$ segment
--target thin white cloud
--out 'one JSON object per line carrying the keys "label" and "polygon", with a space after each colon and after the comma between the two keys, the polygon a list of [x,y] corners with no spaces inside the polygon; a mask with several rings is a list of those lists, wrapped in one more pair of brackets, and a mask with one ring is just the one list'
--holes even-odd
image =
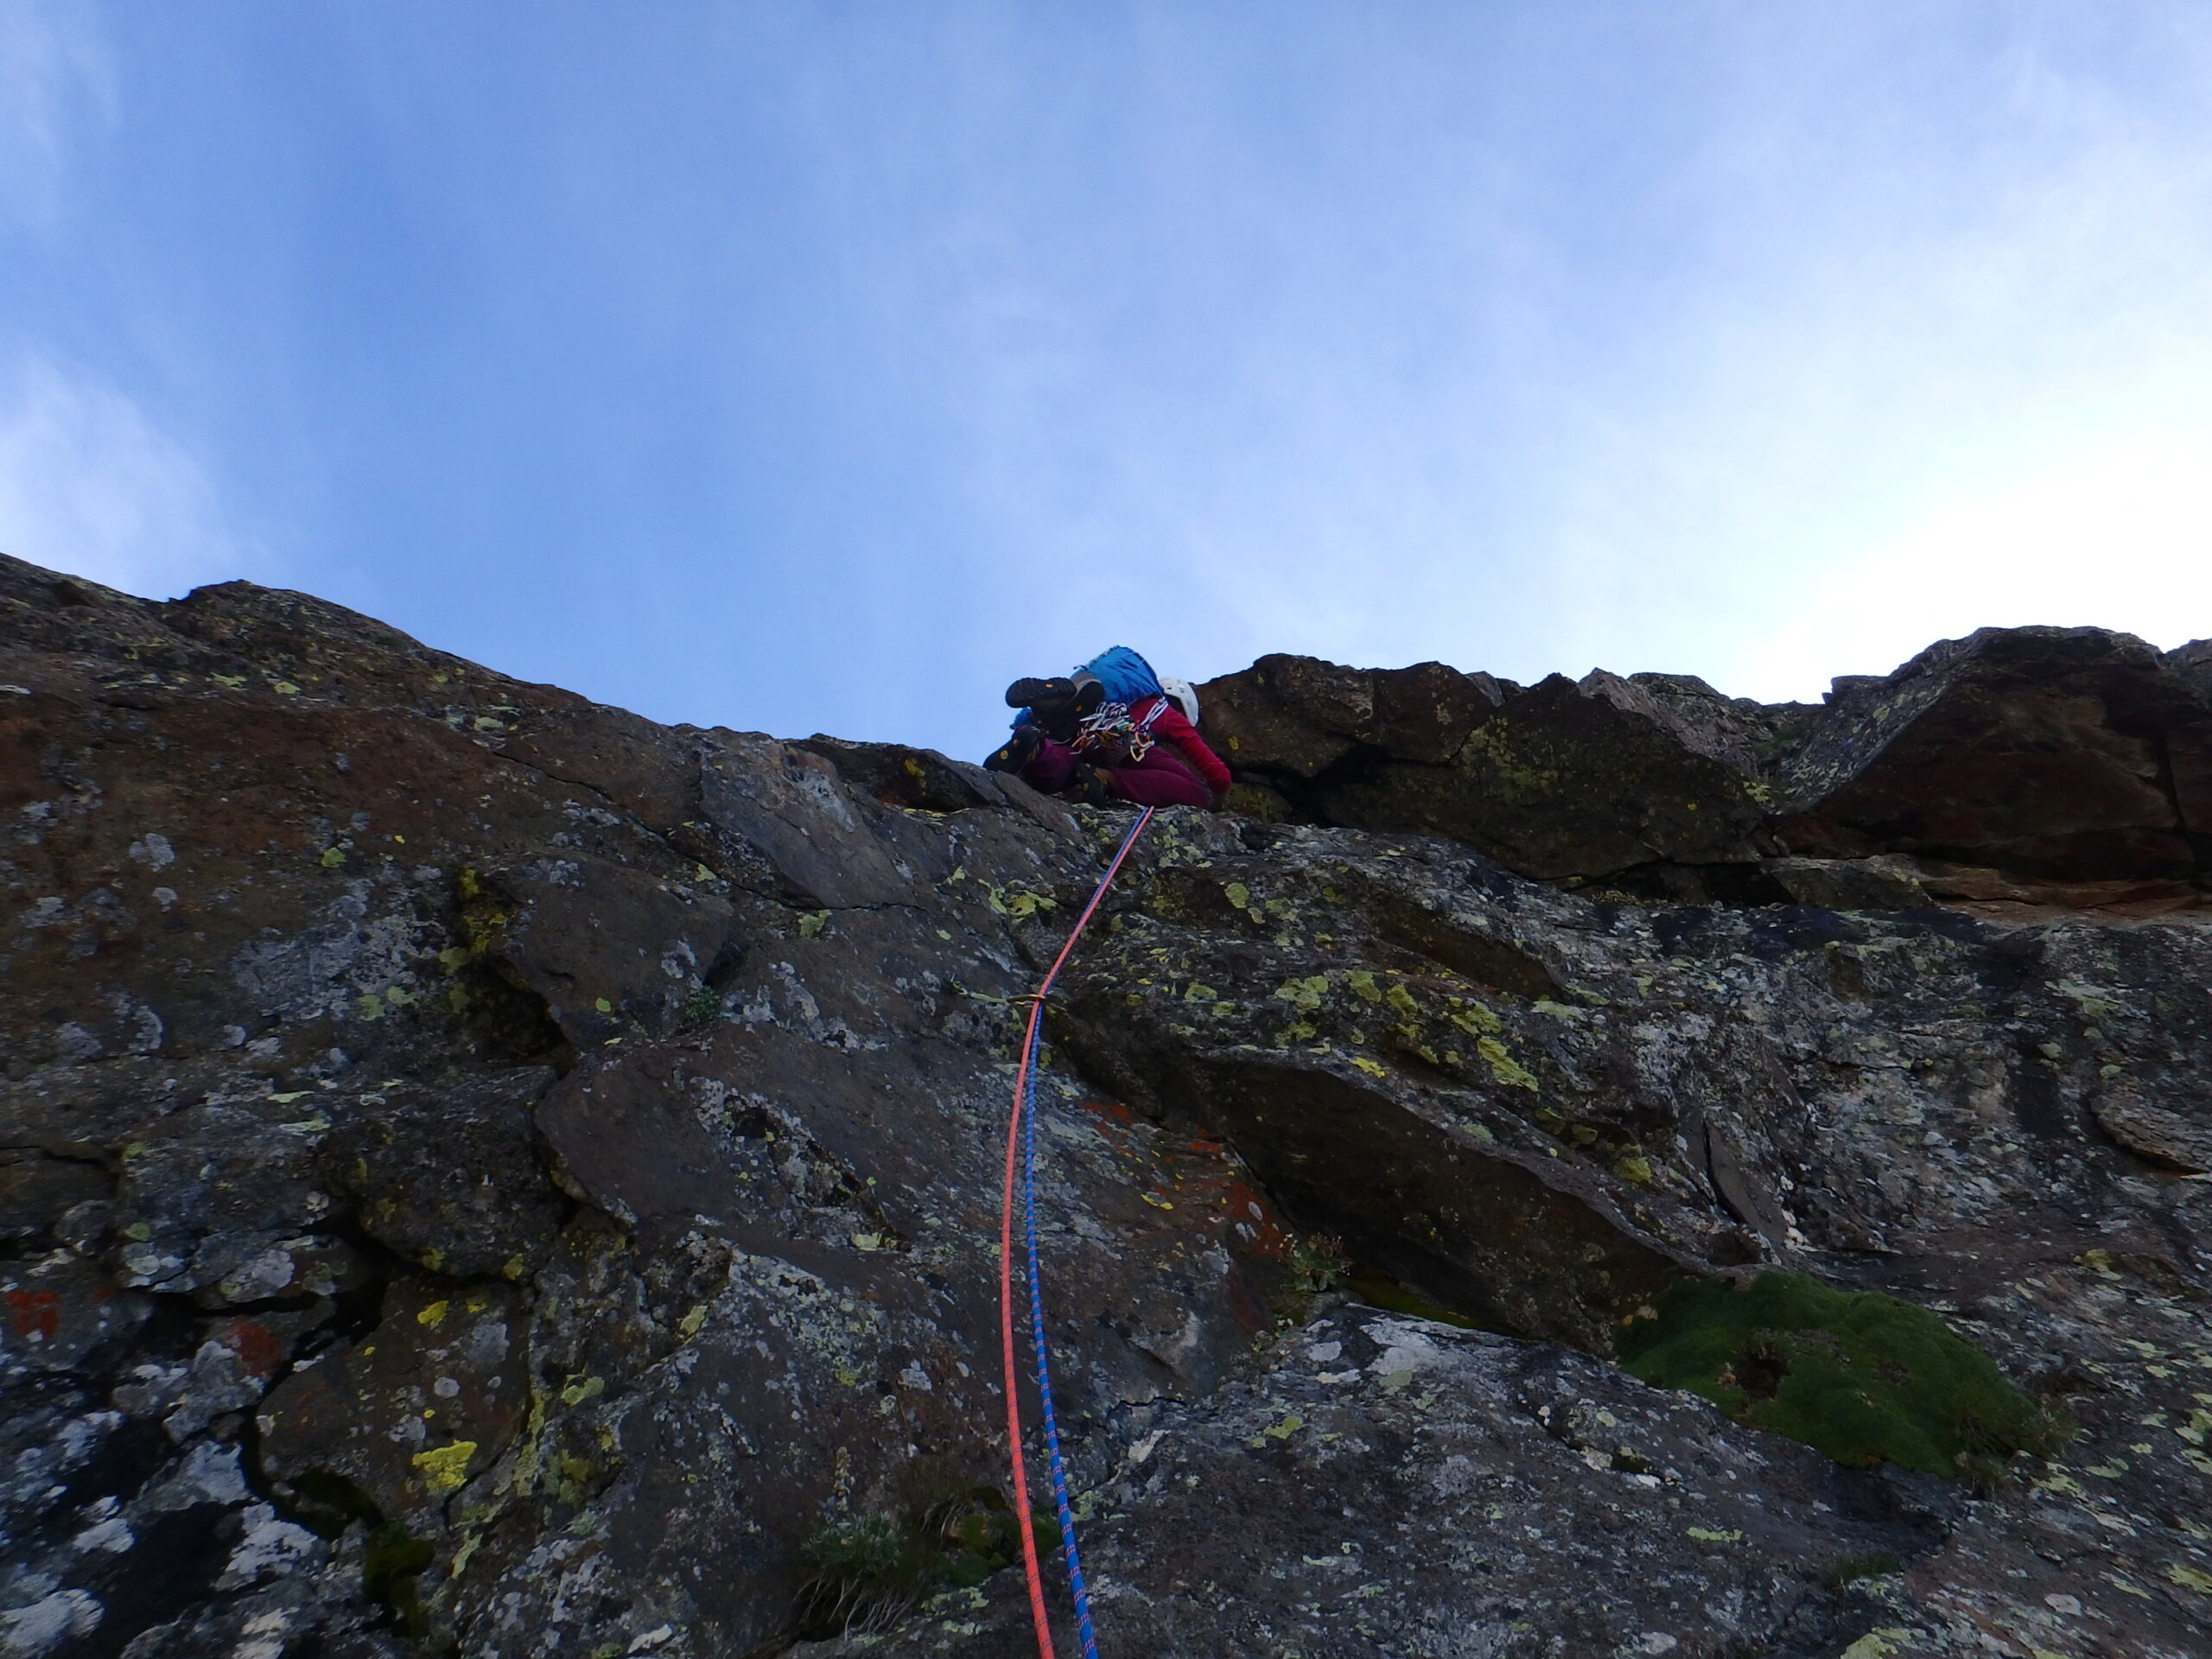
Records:
{"label": "thin white cloud", "polygon": [[231,530],[210,474],[184,446],[160,429],[130,397],[89,372],[33,352],[22,356],[0,387],[0,551],[142,595],[168,598],[201,583],[248,574],[264,562]]}
{"label": "thin white cloud", "polygon": [[[10,361],[0,359],[0,551],[135,593],[164,597],[262,563],[230,528],[208,469],[122,387],[33,337],[20,341]],[[98,10],[84,5],[22,0],[0,8],[0,226],[36,247],[66,233],[62,224],[87,143],[112,124],[118,112],[116,78]]]}
{"label": "thin white cloud", "polygon": [[93,10],[82,4],[51,3],[47,0],[11,0],[0,9],[0,214],[18,224],[42,225],[51,221],[60,208],[73,143],[84,124],[105,124],[115,111],[114,79]]}

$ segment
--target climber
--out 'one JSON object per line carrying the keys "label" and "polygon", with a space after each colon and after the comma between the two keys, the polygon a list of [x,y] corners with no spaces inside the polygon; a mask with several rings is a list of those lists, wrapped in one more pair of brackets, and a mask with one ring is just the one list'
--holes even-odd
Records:
{"label": "climber", "polygon": [[1125,646],[1114,646],[1078,668],[1071,677],[1017,679],[1006,691],[1007,704],[1019,710],[1011,739],[983,763],[993,771],[1016,773],[1039,790],[1090,804],[1223,806],[1233,781],[1229,770],[1198,733],[1198,696],[1186,680],[1157,675],[1141,656]]}

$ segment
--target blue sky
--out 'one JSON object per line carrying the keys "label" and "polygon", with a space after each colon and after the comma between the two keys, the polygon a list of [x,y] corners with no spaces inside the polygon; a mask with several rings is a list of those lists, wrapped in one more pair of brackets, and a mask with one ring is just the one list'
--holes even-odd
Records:
{"label": "blue sky", "polygon": [[486,664],[671,720],[988,748],[1003,683],[1125,642],[1197,680],[1280,649],[1382,666],[1434,658],[1525,680],[1596,666],[1698,671],[1735,694],[1800,697],[1983,623],[2098,622],[2171,645],[2212,632],[2212,9],[2146,3],[791,3],[17,0],[0,11],[0,550],[156,596],[235,575],[319,592]]}

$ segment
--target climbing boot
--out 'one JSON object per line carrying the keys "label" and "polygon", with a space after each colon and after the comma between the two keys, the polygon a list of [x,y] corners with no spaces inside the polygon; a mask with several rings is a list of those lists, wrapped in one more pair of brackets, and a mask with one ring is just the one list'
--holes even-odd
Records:
{"label": "climbing boot", "polygon": [[1016,680],[1006,689],[1005,702],[1009,708],[1033,709],[1071,701],[1077,691],[1077,681],[1067,677],[1040,678],[1025,677]]}
{"label": "climbing boot", "polygon": [[1025,724],[1015,728],[1007,743],[986,759],[984,766],[988,771],[1019,774],[1035,756],[1043,741],[1042,730],[1034,724]]}
{"label": "climbing boot", "polygon": [[1061,798],[1074,803],[1095,806],[1106,806],[1115,804],[1116,798],[1111,790],[1111,775],[1109,772],[1087,764],[1080,764],[1077,767],[1070,783],[1059,791]]}
{"label": "climbing boot", "polygon": [[1104,700],[1103,683],[1087,674],[1072,677],[1022,678],[1013,683],[1004,694],[1007,707],[1030,709],[1040,721],[1049,724],[1056,718],[1071,715],[1077,720],[1096,711]]}

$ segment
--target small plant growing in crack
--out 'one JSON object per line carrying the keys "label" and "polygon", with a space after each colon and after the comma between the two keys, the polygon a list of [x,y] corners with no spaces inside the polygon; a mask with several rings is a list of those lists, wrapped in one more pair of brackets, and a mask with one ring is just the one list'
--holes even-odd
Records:
{"label": "small plant growing in crack", "polygon": [[1316,1299],[1344,1285],[1351,1274],[1351,1263],[1341,1239],[1332,1235],[1306,1235],[1293,1240],[1283,1257],[1284,1276],[1274,1299],[1274,1308],[1280,1320],[1291,1325],[1302,1324],[1311,1316]]}
{"label": "small plant growing in crack", "polygon": [[[960,1491],[904,1516],[874,1514],[826,1525],[802,1547],[803,1578],[793,1610],[792,1628],[799,1640],[826,1640],[842,1635],[879,1635],[900,1623],[931,1596],[950,1589],[973,1587],[1020,1557],[1018,1523],[999,1492],[980,1490]],[[1038,1551],[1048,1556],[1060,1548],[1060,1530],[1052,1520],[1038,1516],[1032,1525]]]}

